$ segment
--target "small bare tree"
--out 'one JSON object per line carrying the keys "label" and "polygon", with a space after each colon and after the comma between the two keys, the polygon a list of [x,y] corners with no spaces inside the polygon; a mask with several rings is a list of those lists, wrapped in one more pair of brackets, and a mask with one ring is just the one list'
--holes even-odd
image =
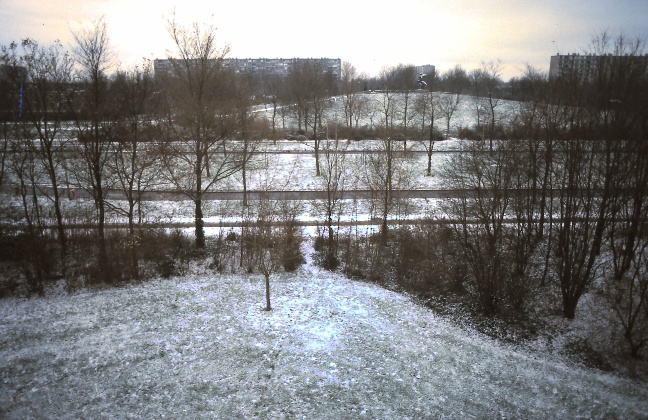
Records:
{"label": "small bare tree", "polygon": [[286,202],[278,202],[270,200],[267,193],[265,189],[259,197],[256,218],[253,223],[249,226],[246,238],[246,245],[251,255],[251,263],[264,275],[265,285],[265,311],[272,311],[271,300],[270,279],[273,273],[283,270],[287,272],[296,270],[304,260],[300,249],[302,238],[296,223],[296,217],[301,212],[301,208],[293,206]]}
{"label": "small bare tree", "polygon": [[265,310],[268,311],[272,310],[271,301],[270,280],[270,276],[281,268],[282,243],[277,224],[278,218],[275,211],[271,208],[270,201],[266,198],[262,198],[259,203],[257,219],[250,228],[248,237],[251,242],[253,257],[257,267],[264,276],[265,282]]}
{"label": "small bare tree", "polygon": [[450,132],[451,122],[453,117],[455,113],[458,109],[461,99],[461,95],[454,93],[445,93],[440,95],[438,102],[438,108],[441,115],[446,121],[446,138],[449,138]]}
{"label": "small bare tree", "polygon": [[[420,141],[423,145],[426,151],[427,157],[427,169],[426,176],[432,176],[432,158],[435,140],[435,124],[436,118],[439,108],[439,93],[431,91],[419,94],[415,103],[415,107],[417,111],[421,116],[421,137]],[[423,138],[427,133],[425,141]]]}

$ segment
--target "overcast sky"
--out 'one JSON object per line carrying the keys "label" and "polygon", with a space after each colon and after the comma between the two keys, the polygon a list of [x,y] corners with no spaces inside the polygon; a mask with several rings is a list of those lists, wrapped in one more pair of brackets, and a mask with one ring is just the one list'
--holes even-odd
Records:
{"label": "overcast sky", "polygon": [[269,58],[314,57],[340,58],[353,64],[360,70],[376,76],[382,67],[400,64],[434,64],[440,72],[459,64],[469,70],[480,66],[481,61],[502,60],[504,79],[519,75],[526,62],[548,72],[549,57],[558,53],[585,52],[593,36],[605,30],[616,36],[621,32],[633,38],[648,39],[648,0],[330,0],[315,2],[307,0],[48,0],[0,0],[0,44],[4,45],[28,37],[46,44],[58,38],[68,45],[73,30],[86,22],[105,15],[112,47],[123,66],[133,66],[143,59],[164,58],[174,50],[164,24],[175,8],[179,23],[201,22],[214,24],[219,42],[230,46],[229,58],[265,57]]}

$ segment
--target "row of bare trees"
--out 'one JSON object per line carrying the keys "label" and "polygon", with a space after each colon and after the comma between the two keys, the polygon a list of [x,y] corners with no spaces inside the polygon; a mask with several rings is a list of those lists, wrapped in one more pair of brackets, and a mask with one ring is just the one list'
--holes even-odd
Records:
{"label": "row of bare trees", "polygon": [[[173,71],[166,80],[155,80],[149,62],[128,71],[113,72],[114,61],[107,36],[106,23],[102,18],[91,27],[74,33],[72,53],[67,52],[59,42],[45,47],[29,39],[2,48],[2,82],[8,86],[3,92],[2,181],[16,185],[31,242],[39,243],[47,231],[44,220],[51,214],[42,214],[43,204],[51,205],[54,211],[62,271],[64,276],[67,265],[68,232],[61,201],[66,193],[72,198],[77,188],[83,189],[92,197],[95,212],[93,222],[97,236],[97,263],[107,282],[111,277],[111,265],[120,263],[110,261],[105,225],[108,212],[127,217],[129,236],[135,236],[135,224],[142,220],[141,197],[149,189],[164,182],[185,193],[195,203],[196,246],[204,246],[202,195],[219,181],[242,169],[253,149],[247,142],[226,142],[227,136],[252,130],[251,103],[244,82],[222,68],[221,61],[226,52],[215,48],[214,28],[195,26],[186,30],[170,20],[168,29],[181,57],[173,61]],[[118,188],[126,195],[126,207],[106,199],[108,190]]]}
{"label": "row of bare trees", "polygon": [[[380,235],[354,235],[348,230],[339,241],[329,223],[325,242],[320,243],[326,265],[336,266],[340,255],[342,267],[348,274],[402,284],[416,282],[417,292],[428,293],[442,281],[426,272],[431,269],[421,261],[421,271],[410,271],[419,264],[417,258],[438,264],[448,278],[455,278],[453,290],[464,289],[487,315],[523,314],[534,296],[558,294],[561,301],[547,303],[558,306],[565,318],[574,319],[584,294],[598,292],[612,311],[632,356],[637,357],[645,350],[648,339],[648,117],[648,82],[641,58],[642,43],[601,34],[593,44],[594,53],[602,57],[594,78],[585,82],[577,77],[551,80],[530,66],[523,77],[533,93],[509,118],[503,138],[495,140],[492,135],[499,124],[500,100],[495,93],[500,63],[485,63],[482,70],[468,75],[481,90],[472,97],[479,129],[491,134],[469,144],[464,153],[457,155],[442,173],[463,196],[448,202],[450,213],[459,220],[448,230],[389,228],[388,218],[398,215],[398,188],[407,188],[407,178],[397,179],[397,165],[403,154],[394,154],[394,133],[408,125],[401,92],[397,96],[388,83],[372,96],[379,113],[377,124],[381,130],[381,154],[367,159],[364,169],[376,194],[373,201],[380,224]],[[433,91],[418,95],[416,110],[425,116],[420,132],[430,131],[424,145],[431,155],[434,144],[433,123],[443,112],[442,100],[459,101],[458,96],[443,95]],[[337,191],[331,187],[339,166],[323,175],[333,198]],[[344,161],[337,157],[327,158],[338,165]],[[344,106],[351,109],[355,98],[351,97]],[[434,277],[435,285],[421,280]],[[440,255],[444,252],[454,256],[451,260]],[[446,242],[439,245],[434,236]]]}
{"label": "row of bare trees", "polygon": [[646,264],[648,241],[648,186],[646,174],[648,135],[648,115],[646,111],[647,80],[644,66],[638,65],[642,44],[602,34],[594,42],[595,53],[603,57],[593,79],[584,82],[578,79],[549,80],[530,67],[526,75],[536,90],[534,99],[521,104],[514,130],[518,130],[519,140],[501,141],[494,145],[475,142],[468,153],[456,157],[448,172],[455,186],[466,190],[466,196],[454,203],[454,212],[463,221],[454,228],[470,273],[469,289],[487,314],[499,313],[507,308],[521,310],[531,293],[547,286],[557,285],[562,299],[561,306],[564,317],[573,319],[583,294],[596,289],[605,295],[621,326],[632,355],[636,357],[648,341],[648,268]]}

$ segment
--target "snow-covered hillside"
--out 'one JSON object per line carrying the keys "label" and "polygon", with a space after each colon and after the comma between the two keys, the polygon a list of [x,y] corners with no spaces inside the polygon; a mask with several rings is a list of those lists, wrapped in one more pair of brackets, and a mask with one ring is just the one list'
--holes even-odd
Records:
{"label": "snow-covered hillside", "polygon": [[156,281],[115,289],[65,294],[39,299],[7,299],[0,301],[0,418],[272,418],[486,418],[640,418],[648,414],[648,387],[644,384],[534,355],[527,355],[486,338],[460,330],[404,296],[320,270],[308,264],[293,275],[282,274],[272,277],[273,311],[263,312],[263,283],[261,275],[219,275],[205,271],[187,277]]}

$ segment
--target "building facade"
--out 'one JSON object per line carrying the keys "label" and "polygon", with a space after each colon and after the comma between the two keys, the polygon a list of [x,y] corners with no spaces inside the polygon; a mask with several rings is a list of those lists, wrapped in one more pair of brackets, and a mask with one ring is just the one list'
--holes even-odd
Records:
{"label": "building facade", "polygon": [[[249,58],[245,59],[235,58],[226,58],[222,61],[224,67],[233,69],[236,73],[242,73],[263,74],[285,76],[289,73],[293,65],[303,62],[315,62],[319,64],[324,71],[333,74],[335,78],[339,79],[341,74],[341,59],[321,58],[292,58],[288,59],[280,58]],[[167,59],[156,59],[154,62],[154,70],[156,75],[165,74],[172,70],[171,60]]]}
{"label": "building facade", "polygon": [[607,55],[590,55],[573,54],[561,55],[559,54],[550,58],[550,64],[549,77],[554,78],[567,77],[576,78],[582,82],[592,82],[600,71],[611,71],[615,68],[624,69],[638,68],[641,73],[648,76],[648,55],[638,55],[634,56],[630,55],[621,56]]}
{"label": "building facade", "polygon": [[430,64],[428,64],[424,65],[416,66],[416,70],[417,74],[424,74],[428,76],[434,76],[435,74],[435,66]]}

